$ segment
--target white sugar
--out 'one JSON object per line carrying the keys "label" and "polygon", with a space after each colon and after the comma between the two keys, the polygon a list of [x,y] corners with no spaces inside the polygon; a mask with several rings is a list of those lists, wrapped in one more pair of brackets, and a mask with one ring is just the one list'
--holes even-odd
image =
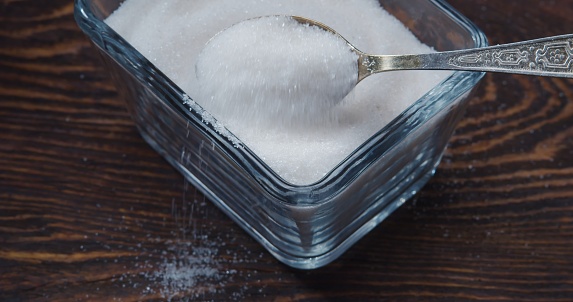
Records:
{"label": "white sugar", "polygon": [[357,56],[342,38],[315,26],[304,25],[287,16],[267,16],[243,21],[215,35],[200,54],[196,64],[196,71],[199,87],[197,100],[209,100],[203,102],[205,109],[222,120],[241,118],[241,124],[247,124],[251,127],[283,126],[288,127],[322,124],[328,119],[337,119],[330,114],[337,112],[331,109],[342,101],[356,85],[358,71]]}
{"label": "white sugar", "polygon": [[[329,1],[323,0],[192,0],[172,0],[168,1],[148,0],[128,0],[105,21],[110,25],[188,94],[197,103],[205,108],[218,107],[210,102],[210,95],[202,96],[195,70],[198,57],[208,41],[221,31],[241,21],[262,16],[277,15],[299,15],[321,22],[333,28],[362,51],[377,54],[394,54],[431,52],[430,48],[422,44],[397,20],[380,8],[378,1],[364,0]],[[328,119],[311,125],[287,127],[282,123],[261,127],[246,123],[244,116],[232,117],[213,115],[284,179],[295,184],[308,184],[319,180],[366,140],[382,128],[411,104],[447,76],[450,72],[408,71],[375,75],[363,80],[343,101],[328,110]],[[278,82],[272,73],[267,84]],[[219,94],[213,86],[211,93]],[[253,102],[252,98],[243,101],[247,103]]]}

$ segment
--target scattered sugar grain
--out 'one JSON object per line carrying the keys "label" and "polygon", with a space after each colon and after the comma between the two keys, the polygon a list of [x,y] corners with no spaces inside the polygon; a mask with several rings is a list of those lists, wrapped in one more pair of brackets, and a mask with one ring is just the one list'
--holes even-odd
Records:
{"label": "scattered sugar grain", "polygon": [[[257,257],[251,257],[246,246],[237,243],[237,234],[228,230],[222,233],[218,232],[212,227],[206,227],[205,223],[209,223],[209,210],[213,205],[202,200],[192,199],[188,201],[187,196],[198,196],[197,189],[184,183],[182,199],[172,202],[172,218],[171,222],[175,224],[170,237],[166,238],[155,237],[151,234],[147,234],[144,241],[135,243],[126,248],[135,254],[132,262],[130,257],[113,259],[115,263],[129,264],[123,266],[124,274],[112,276],[118,287],[132,289],[141,293],[141,300],[147,300],[151,296],[158,296],[165,301],[196,300],[216,300],[222,297],[229,301],[243,301],[253,290],[247,287],[238,288],[234,286],[235,278],[244,278],[245,271],[258,281],[257,270],[248,270],[247,264],[254,264],[258,262]],[[121,219],[119,224],[134,223],[132,219]],[[231,251],[225,248],[227,242],[233,243],[234,247]],[[192,194],[187,194],[190,189]]]}

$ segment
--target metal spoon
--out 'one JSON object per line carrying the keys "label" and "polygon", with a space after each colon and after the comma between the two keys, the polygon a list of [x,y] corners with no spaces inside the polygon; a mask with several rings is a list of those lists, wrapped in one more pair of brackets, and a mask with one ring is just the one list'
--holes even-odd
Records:
{"label": "metal spoon", "polygon": [[321,28],[342,38],[358,56],[358,82],[375,73],[397,70],[453,70],[499,72],[519,74],[573,78],[573,34],[563,35],[488,47],[431,53],[427,54],[403,55],[374,55],[365,53],[359,50],[333,29],[319,22],[299,16],[290,17],[300,23]]}

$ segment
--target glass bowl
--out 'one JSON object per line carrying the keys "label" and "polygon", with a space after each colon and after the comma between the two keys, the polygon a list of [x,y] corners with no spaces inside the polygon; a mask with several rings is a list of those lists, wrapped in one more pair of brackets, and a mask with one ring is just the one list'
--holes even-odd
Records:
{"label": "glass bowl", "polygon": [[[102,21],[120,5],[121,0],[75,0],[75,19],[99,51],[143,138],[207,197],[280,261],[295,268],[311,269],[323,266],[335,259],[417,192],[432,176],[458,120],[462,117],[470,93],[484,74],[474,72],[456,72],[416,101],[390,123],[365,142],[321,180],[310,185],[293,185],[280,178],[262,160],[207,113],[168,78],[112,29]],[[482,32],[445,2],[438,0],[379,0],[382,6],[401,21],[423,42],[439,50],[447,50],[487,46],[486,38]]]}

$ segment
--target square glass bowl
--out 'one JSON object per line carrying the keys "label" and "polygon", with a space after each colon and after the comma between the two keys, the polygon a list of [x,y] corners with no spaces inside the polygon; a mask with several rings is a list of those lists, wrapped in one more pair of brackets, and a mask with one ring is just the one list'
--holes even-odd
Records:
{"label": "square glass bowl", "polygon": [[[311,269],[323,266],[335,259],[418,191],[432,176],[458,120],[462,117],[470,93],[484,73],[470,72],[456,72],[416,101],[406,110],[364,143],[322,179],[311,185],[297,186],[284,181],[255,154],[228,131],[221,128],[215,120],[160,71],[112,29],[102,21],[120,5],[121,0],[75,0],[75,20],[100,52],[141,134],[146,141],[205,195],[280,261],[295,268]],[[487,46],[487,40],[482,32],[442,0],[380,0],[381,6],[400,20],[423,42],[440,51]]]}

